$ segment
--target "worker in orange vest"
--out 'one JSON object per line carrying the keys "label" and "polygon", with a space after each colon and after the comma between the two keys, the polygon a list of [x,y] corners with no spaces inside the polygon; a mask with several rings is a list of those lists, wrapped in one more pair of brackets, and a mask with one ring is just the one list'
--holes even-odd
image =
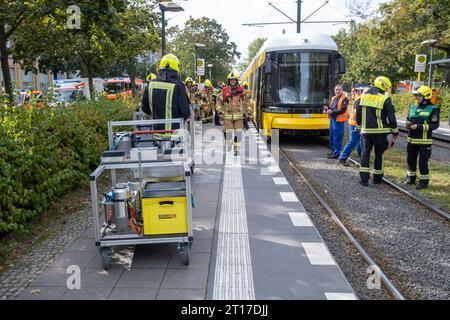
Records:
{"label": "worker in orange vest", "polygon": [[[356,147],[359,158],[361,158],[361,142],[360,144],[361,138],[360,133],[357,127],[356,116],[356,110],[359,105],[360,98],[363,93],[357,92],[352,88],[352,95],[355,100],[353,104],[348,107],[349,118],[348,123],[349,139],[340,156],[338,160],[340,164],[348,165],[347,160],[355,148]],[[364,93],[368,90],[366,89]]]}
{"label": "worker in orange vest", "polygon": [[330,135],[329,139],[332,150],[332,152],[327,155],[327,158],[332,159],[338,159],[341,152],[342,145],[344,134],[345,127],[344,126],[348,119],[348,112],[347,108],[349,104],[349,100],[344,93],[342,85],[335,85],[335,93],[336,95],[332,97],[330,105],[324,105],[324,113],[328,114],[330,121]]}

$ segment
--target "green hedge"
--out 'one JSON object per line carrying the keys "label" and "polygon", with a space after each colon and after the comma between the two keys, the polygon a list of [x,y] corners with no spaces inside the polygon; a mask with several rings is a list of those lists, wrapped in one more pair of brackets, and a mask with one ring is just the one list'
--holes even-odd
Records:
{"label": "green hedge", "polygon": [[132,118],[132,114],[136,100],[120,101],[115,103],[103,100],[98,102],[86,103],[78,103],[66,108],[47,108],[43,110],[33,109],[27,112],[22,108],[3,108],[0,120],[0,235],[10,232],[21,232],[26,231],[26,223],[32,218],[40,214],[50,207],[55,200],[88,179],[88,174],[98,165],[101,153],[107,148],[107,120],[128,120]]}
{"label": "green hedge", "polygon": [[[397,114],[400,114],[406,118],[410,105],[416,101],[413,95],[409,93],[399,93],[391,95],[394,106],[396,110]],[[441,120],[448,120],[449,115],[450,101],[450,90],[440,90],[438,98],[438,105],[441,111]]]}

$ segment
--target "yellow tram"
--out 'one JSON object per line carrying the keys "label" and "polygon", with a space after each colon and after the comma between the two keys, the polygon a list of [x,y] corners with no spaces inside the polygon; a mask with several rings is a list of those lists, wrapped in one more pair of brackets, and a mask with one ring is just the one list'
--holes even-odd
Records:
{"label": "yellow tram", "polygon": [[286,132],[302,130],[302,132],[327,134],[329,129],[328,115],[322,113],[324,104],[329,102],[339,75],[345,73],[345,59],[339,54],[337,45],[329,35],[323,34],[293,34],[267,40],[244,73],[242,80],[248,82],[253,110],[253,118],[255,125],[262,134],[270,138],[274,128]]}

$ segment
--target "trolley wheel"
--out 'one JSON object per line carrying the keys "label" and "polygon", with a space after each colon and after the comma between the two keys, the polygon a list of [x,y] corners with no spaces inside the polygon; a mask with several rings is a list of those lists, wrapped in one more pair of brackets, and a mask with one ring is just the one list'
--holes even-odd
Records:
{"label": "trolley wheel", "polygon": [[183,243],[183,257],[182,257],[184,265],[189,265],[190,257],[190,252],[189,243]]}
{"label": "trolley wheel", "polygon": [[102,263],[102,267],[106,270],[110,268],[112,261],[112,248],[110,247],[102,247],[101,249]]}

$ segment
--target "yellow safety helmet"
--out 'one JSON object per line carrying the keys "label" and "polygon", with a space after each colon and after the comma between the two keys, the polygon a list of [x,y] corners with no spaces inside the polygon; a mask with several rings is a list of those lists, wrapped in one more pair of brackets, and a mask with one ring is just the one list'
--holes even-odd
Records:
{"label": "yellow safety helmet", "polygon": [[190,77],[187,77],[185,80],[185,84],[189,83],[187,82],[192,82],[193,84],[194,80]]}
{"label": "yellow safety helmet", "polygon": [[423,99],[430,100],[432,97],[432,90],[427,86],[422,86],[417,89],[417,90],[412,93],[415,94],[420,94],[425,98]]}
{"label": "yellow safety helmet", "polygon": [[245,80],[242,84],[243,87],[248,87],[248,82],[246,81]]}
{"label": "yellow safety helmet", "polygon": [[381,90],[385,91],[392,87],[392,84],[388,77],[380,76],[376,78],[374,82],[374,86]]}
{"label": "yellow safety helmet", "polygon": [[151,73],[147,76],[146,80],[149,81],[156,79],[158,77],[153,73]]}
{"label": "yellow safety helmet", "polygon": [[212,87],[212,84],[210,80],[208,79],[206,80],[205,81],[205,87],[209,87],[208,88]]}
{"label": "yellow safety helmet", "polygon": [[177,72],[181,71],[180,70],[180,64],[179,60],[175,55],[171,54],[166,54],[161,60],[159,65],[159,69],[165,69],[169,68],[174,70]]}
{"label": "yellow safety helmet", "polygon": [[234,79],[239,80],[239,77],[237,73],[232,72],[227,76],[227,80],[229,80]]}

